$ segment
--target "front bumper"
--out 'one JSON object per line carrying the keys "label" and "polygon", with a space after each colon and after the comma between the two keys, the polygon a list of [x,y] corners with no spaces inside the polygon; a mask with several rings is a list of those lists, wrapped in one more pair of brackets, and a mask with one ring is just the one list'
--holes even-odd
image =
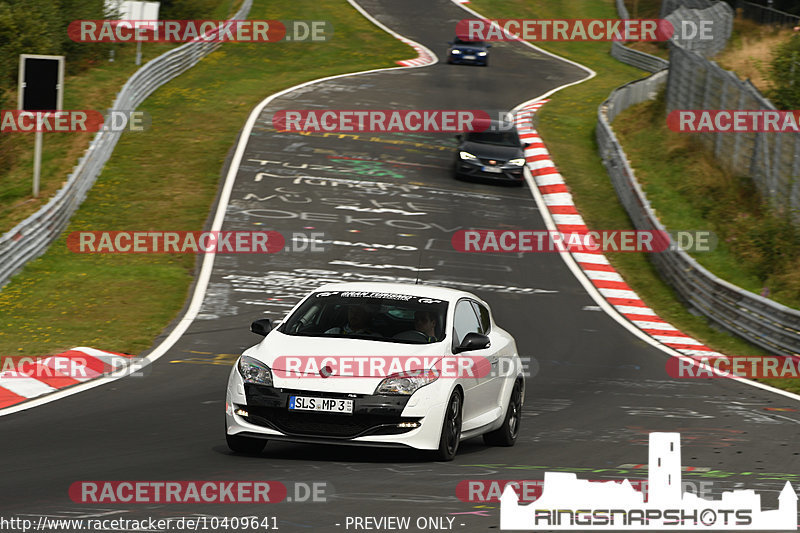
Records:
{"label": "front bumper", "polygon": [[489,168],[496,168],[500,172],[488,172],[484,170],[485,165],[481,162],[473,162],[473,160],[464,160],[458,159],[455,164],[455,172],[457,177],[462,178],[468,178],[484,180],[491,180],[520,183],[524,181],[524,166],[498,166]]}
{"label": "front bumper", "polygon": [[[226,398],[226,430],[229,435],[239,434],[250,437],[308,443],[348,444],[353,445],[403,447],[432,450],[437,448],[446,405],[432,401],[435,383],[422,388],[410,396],[349,394],[287,389],[244,383],[236,369],[231,372]],[[353,400],[353,414],[346,414],[289,410],[289,397],[294,395]]]}
{"label": "front bumper", "polygon": [[462,64],[483,65],[487,64],[487,56],[475,56],[475,59],[466,59],[461,55],[457,55],[449,54],[448,58],[448,62],[452,64]]}

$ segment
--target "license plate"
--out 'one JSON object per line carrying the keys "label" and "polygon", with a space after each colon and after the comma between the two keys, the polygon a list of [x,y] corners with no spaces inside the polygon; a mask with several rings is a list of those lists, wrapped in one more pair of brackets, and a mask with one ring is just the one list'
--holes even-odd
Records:
{"label": "license plate", "polygon": [[340,399],[296,396],[290,396],[289,405],[290,410],[320,411],[325,412],[352,414],[353,410],[353,400]]}
{"label": "license plate", "polygon": [[474,55],[466,55],[465,54],[464,59],[469,60],[475,60],[476,58],[476,56]]}
{"label": "license plate", "polygon": [[483,170],[484,172],[493,173],[501,173],[503,169],[496,167],[483,166]]}

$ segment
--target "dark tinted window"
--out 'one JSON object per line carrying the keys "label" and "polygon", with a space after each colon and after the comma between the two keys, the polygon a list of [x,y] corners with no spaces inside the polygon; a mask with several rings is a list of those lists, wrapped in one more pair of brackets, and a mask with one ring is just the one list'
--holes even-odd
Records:
{"label": "dark tinted window", "polygon": [[461,45],[477,47],[484,47],[485,45],[483,41],[471,41],[463,40],[459,38],[456,38],[454,42],[455,45]]}
{"label": "dark tinted window", "polygon": [[512,130],[513,131],[489,131],[471,132],[466,134],[465,141],[504,146],[520,147],[521,145],[517,132]]}
{"label": "dark tinted window", "polygon": [[[395,342],[418,343],[438,342],[444,337],[443,324],[445,324],[448,303],[442,300],[399,294],[374,292],[333,291],[313,293],[280,327],[280,331],[288,335],[322,337],[343,337]],[[402,332],[413,331],[415,324],[415,314],[422,311],[427,312],[436,325],[435,339],[427,339],[423,336],[396,336]]]}
{"label": "dark tinted window", "polygon": [[480,333],[487,335],[490,332],[491,326],[490,314],[487,308],[481,304],[477,302],[471,302],[479,318],[481,328]]}
{"label": "dark tinted window", "polygon": [[478,318],[472,305],[468,300],[460,300],[456,306],[454,318],[454,337],[456,346],[460,345],[467,333],[473,332],[480,333],[481,327]]}

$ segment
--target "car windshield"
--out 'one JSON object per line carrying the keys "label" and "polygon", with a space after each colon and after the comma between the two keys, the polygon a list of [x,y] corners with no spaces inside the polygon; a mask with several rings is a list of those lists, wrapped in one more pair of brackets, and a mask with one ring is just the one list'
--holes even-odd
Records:
{"label": "car windshield", "polygon": [[514,147],[520,147],[520,141],[516,131],[482,131],[480,132],[471,132],[466,135],[466,141],[494,145]]}
{"label": "car windshield", "polygon": [[463,40],[459,38],[455,38],[454,45],[470,46],[475,47],[484,47],[485,45],[483,41],[473,41]]}
{"label": "car windshield", "polygon": [[343,291],[326,291],[313,294],[283,322],[279,329],[282,333],[293,336],[340,337],[413,344],[424,344],[442,341],[445,336],[445,321],[448,304],[443,300],[391,293]]}

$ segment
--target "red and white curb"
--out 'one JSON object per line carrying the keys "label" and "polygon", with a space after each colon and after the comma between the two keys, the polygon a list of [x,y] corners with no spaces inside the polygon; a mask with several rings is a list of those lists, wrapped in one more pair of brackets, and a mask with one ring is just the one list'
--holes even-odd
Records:
{"label": "red and white curb", "polygon": [[425,66],[435,64],[437,60],[436,56],[427,48],[415,42],[401,36],[397,36],[399,40],[415,49],[418,55],[416,58],[407,60],[397,61],[395,62],[402,66],[412,67]]}
{"label": "red and white curb", "polygon": [[[574,260],[603,298],[633,325],[656,341],[686,356],[694,358],[725,357],[697,340],[683,333],[659,317],[654,310],[647,306],[616,271],[605,256],[599,251],[570,252]],[[540,100],[520,107],[516,116],[516,124],[522,141],[529,144],[525,151],[528,169],[558,231],[564,233],[589,231],[575,206],[569,189],[554,163],[542,139],[533,126],[532,115],[549,100]]]}
{"label": "red and white curb", "polygon": [[[22,374],[17,370],[5,370],[0,373],[0,408],[4,408],[75,385],[100,378],[112,372],[118,373],[124,368],[120,365],[120,361],[130,360],[131,355],[103,351],[87,347],[77,347],[59,354],[45,357],[37,357],[26,372]],[[62,371],[69,369],[68,374]]]}

